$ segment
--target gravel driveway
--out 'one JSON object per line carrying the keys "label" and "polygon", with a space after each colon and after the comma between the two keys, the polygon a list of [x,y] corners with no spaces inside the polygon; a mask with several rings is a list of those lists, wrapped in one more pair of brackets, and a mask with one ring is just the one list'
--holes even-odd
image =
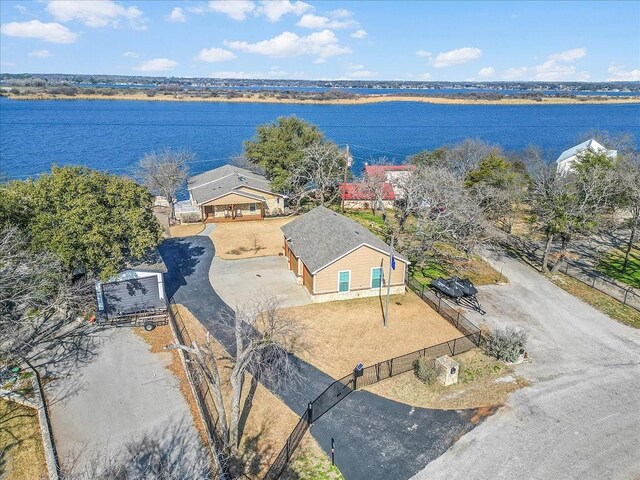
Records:
{"label": "gravel driveway", "polygon": [[[512,285],[481,287],[479,297],[488,314],[482,319],[492,327],[511,325],[526,329],[529,335],[528,349],[533,361],[517,368],[517,373],[533,381],[534,385],[513,394],[504,408],[458,441],[453,447],[415,476],[416,480],[430,480],[458,478],[473,479],[615,479],[636,479],[640,473],[640,332],[618,323],[554,285],[531,268],[507,257],[493,257],[491,262],[510,279]],[[480,321],[470,313],[471,320]]]}

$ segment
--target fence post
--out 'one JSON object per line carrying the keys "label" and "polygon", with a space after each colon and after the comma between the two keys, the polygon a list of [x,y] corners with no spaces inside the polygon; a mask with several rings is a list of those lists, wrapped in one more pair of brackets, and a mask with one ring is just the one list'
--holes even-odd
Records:
{"label": "fence post", "polygon": [[393,375],[393,357],[390,361],[389,372],[389,377],[392,377]]}
{"label": "fence post", "polygon": [[625,290],[624,300],[623,301],[623,305],[626,305],[627,295],[628,297],[629,290]]}
{"label": "fence post", "polygon": [[567,262],[566,262],[565,275],[569,275],[568,274],[569,263]]}
{"label": "fence post", "polygon": [[595,285],[596,277],[594,274],[593,278],[592,287],[595,288]]}
{"label": "fence post", "polygon": [[458,339],[454,339],[453,348],[452,356],[455,356],[456,344],[456,340]]}
{"label": "fence post", "polygon": [[438,312],[440,312],[441,302],[441,297],[438,297]]}
{"label": "fence post", "polygon": [[313,417],[312,414],[313,410],[313,406],[312,402],[308,402],[307,418],[307,422],[310,426],[311,425]]}
{"label": "fence post", "polygon": [[456,326],[457,329],[459,325],[460,314],[459,310],[457,313]]}

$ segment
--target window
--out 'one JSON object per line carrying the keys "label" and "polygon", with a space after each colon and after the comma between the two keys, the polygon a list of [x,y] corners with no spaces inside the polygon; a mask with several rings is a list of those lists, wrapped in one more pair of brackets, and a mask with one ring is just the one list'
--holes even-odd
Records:
{"label": "window", "polygon": [[276,203],[279,204],[280,204],[280,197],[277,197],[276,199]]}
{"label": "window", "polygon": [[371,288],[380,288],[382,285],[382,267],[376,267],[371,269]]}
{"label": "window", "polygon": [[339,272],[339,283],[338,281],[339,292],[348,292],[350,288],[350,271],[343,271]]}
{"label": "window", "polygon": [[257,209],[257,207],[256,203],[250,203],[249,205],[249,209],[250,213],[255,213]]}

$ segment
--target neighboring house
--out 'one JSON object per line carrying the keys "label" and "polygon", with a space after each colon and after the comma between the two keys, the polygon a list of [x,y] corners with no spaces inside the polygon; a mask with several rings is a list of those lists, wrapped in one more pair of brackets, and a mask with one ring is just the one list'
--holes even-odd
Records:
{"label": "neighboring house", "polygon": [[[392,186],[390,182],[385,182],[379,186],[381,187],[379,194],[374,191],[378,187],[371,184],[361,183],[346,183],[340,185],[340,194],[346,209],[373,209],[375,201],[380,201],[382,209],[393,209],[396,196]],[[377,199],[380,195],[382,199]]]}
{"label": "neighboring house", "polygon": [[383,178],[385,182],[391,183],[396,198],[402,199],[404,195],[403,185],[408,179],[416,168],[416,165],[371,165],[365,164],[363,171],[364,176]]}
{"label": "neighboring house", "polygon": [[167,269],[158,251],[156,249],[141,261],[130,264],[127,268],[106,282],[96,282],[97,303],[99,312],[109,319],[137,314],[143,312],[166,311],[167,303],[164,285],[164,275]]}
{"label": "neighboring house", "polygon": [[187,184],[191,203],[200,210],[202,221],[209,222],[236,221],[261,219],[268,215],[283,213],[285,205],[285,196],[271,191],[268,180],[263,176],[242,168],[231,165],[224,166],[208,171],[188,179]]}
{"label": "neighboring house", "polygon": [[[386,294],[389,277],[390,247],[362,225],[324,207],[319,206],[280,228],[284,234],[284,250],[290,269],[296,277],[297,281],[305,286],[311,295],[313,303],[381,295]],[[401,255],[395,254],[395,268],[392,272],[390,282],[392,294],[405,294],[405,276],[409,261]]]}
{"label": "neighboring house", "polygon": [[591,139],[564,151],[558,158],[556,161],[557,165],[557,172],[561,175],[571,172],[576,162],[579,162],[580,155],[586,151],[589,150],[595,153],[605,153],[610,158],[617,158],[617,150],[609,150],[594,139]]}

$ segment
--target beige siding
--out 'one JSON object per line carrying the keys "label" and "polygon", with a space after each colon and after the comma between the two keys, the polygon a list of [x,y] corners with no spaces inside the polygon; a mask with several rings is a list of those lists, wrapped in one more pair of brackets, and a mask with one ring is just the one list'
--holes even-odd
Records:
{"label": "beige siding", "polygon": [[257,200],[254,200],[248,197],[233,193],[230,193],[226,195],[215,200],[210,201],[203,204],[204,205],[217,205],[238,204],[242,204],[257,203],[259,207],[261,202]]}
{"label": "beige siding", "polygon": [[290,251],[290,256],[289,254],[290,262],[290,267],[292,272],[297,276],[299,276],[298,271],[299,271],[298,260],[293,253],[293,252]]}
{"label": "beige siding", "polygon": [[284,209],[284,199],[278,195],[272,193],[268,193],[248,187],[241,187],[237,190],[243,191],[264,197],[266,201],[266,209],[265,213],[270,215],[282,213]]}
{"label": "beige siding", "polygon": [[[356,210],[370,210],[373,202],[368,200],[345,200],[344,205],[345,209]],[[382,203],[384,209],[394,209],[394,202],[390,200],[383,200]]]}
{"label": "beige siding", "polygon": [[299,263],[302,263],[303,271],[303,284],[307,289],[309,293],[313,294],[313,277],[305,265],[301,262]]}
{"label": "beige siding", "polygon": [[[321,270],[316,275],[316,281],[315,294],[329,293],[338,291],[338,275],[340,271],[351,270],[351,280],[350,289],[353,290],[371,288],[371,268],[383,266],[383,277],[386,285],[389,266],[389,255],[385,254],[366,246],[362,246],[353,252]],[[404,285],[406,263],[399,261],[396,257],[396,268],[392,273],[392,285]]]}

